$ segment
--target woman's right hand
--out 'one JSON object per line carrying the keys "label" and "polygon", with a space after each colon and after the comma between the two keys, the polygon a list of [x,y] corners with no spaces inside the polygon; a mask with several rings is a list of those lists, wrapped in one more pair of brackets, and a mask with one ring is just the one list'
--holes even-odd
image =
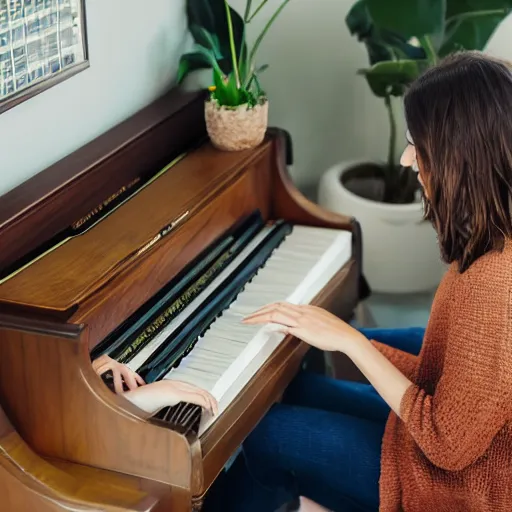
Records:
{"label": "woman's right hand", "polygon": [[131,391],[126,392],[122,395],[129,400],[135,405],[141,409],[153,415],[163,408],[169,406],[174,406],[181,402],[191,403],[200,406],[213,415],[217,414],[218,410],[218,405],[216,400],[210,393],[190,384],[184,382],[169,380],[162,380],[143,386]]}

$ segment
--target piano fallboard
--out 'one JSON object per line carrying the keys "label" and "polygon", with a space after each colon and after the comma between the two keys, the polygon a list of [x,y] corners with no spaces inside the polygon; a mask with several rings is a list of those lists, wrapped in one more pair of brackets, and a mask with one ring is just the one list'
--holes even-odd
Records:
{"label": "piano fallboard", "polygon": [[[69,237],[21,270],[6,277],[0,285],[0,302],[54,312],[65,313],[77,308],[111,280],[129,267],[140,263],[141,259],[164,241],[169,245],[183,245],[183,240],[173,235],[185,224],[187,231],[208,236],[205,215],[220,215],[224,212],[212,211],[212,206],[227,197],[221,192],[255,164],[268,149],[268,142],[257,151],[236,153],[218,152],[209,145],[204,145],[164,167],[160,176],[142,189],[135,188],[131,197],[86,232]],[[236,186],[230,189],[230,194],[237,193],[249,193]],[[189,224],[197,216],[201,216],[200,227],[196,222]],[[234,212],[230,211],[223,214],[231,214],[230,222],[234,221]],[[266,172],[258,169],[260,175]]]}

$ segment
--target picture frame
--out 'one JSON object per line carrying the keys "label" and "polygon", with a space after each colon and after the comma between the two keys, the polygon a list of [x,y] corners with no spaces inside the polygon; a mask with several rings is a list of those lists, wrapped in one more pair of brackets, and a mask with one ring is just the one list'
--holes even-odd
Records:
{"label": "picture frame", "polygon": [[0,114],[27,100],[89,67],[89,63],[86,25],[85,0],[0,0]]}

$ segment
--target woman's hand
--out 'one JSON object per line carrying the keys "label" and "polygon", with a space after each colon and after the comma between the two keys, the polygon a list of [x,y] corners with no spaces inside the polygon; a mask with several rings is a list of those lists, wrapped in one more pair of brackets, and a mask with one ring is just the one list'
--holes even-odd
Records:
{"label": "woman's hand", "polygon": [[125,397],[141,409],[153,415],[163,408],[169,406],[174,406],[181,402],[191,403],[200,406],[213,415],[218,413],[218,405],[216,400],[210,393],[190,384],[178,381],[168,380],[164,380],[145,385],[135,390],[124,393]]}
{"label": "woman's hand", "polygon": [[393,410],[399,417],[401,401],[407,389],[412,383],[383,355],[377,350],[365,336],[355,329],[335,316],[320,308],[312,306],[298,306],[286,303],[277,303],[268,305],[244,319],[244,323],[257,324],[273,323],[282,325],[281,331],[299,338],[309,344],[327,351],[339,351],[345,353],[357,366]]}
{"label": "woman's hand", "polygon": [[294,336],[313,346],[326,351],[340,351],[348,354],[354,346],[362,341],[366,341],[364,335],[340,319],[323,309],[308,305],[299,306],[287,303],[275,303],[266,306],[245,318],[243,322],[247,324],[261,324],[272,323],[282,325],[280,331]]}
{"label": "woman's hand", "polygon": [[123,381],[131,391],[145,384],[144,380],[140,376],[125,365],[114,360],[105,354],[93,361],[92,365],[97,374],[100,376],[110,370],[113,374],[114,386],[115,392],[119,394],[123,393]]}

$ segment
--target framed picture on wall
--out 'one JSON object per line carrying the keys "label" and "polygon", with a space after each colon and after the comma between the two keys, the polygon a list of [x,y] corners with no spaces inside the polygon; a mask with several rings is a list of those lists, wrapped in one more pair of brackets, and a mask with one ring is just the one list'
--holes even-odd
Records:
{"label": "framed picture on wall", "polygon": [[83,70],[88,67],[85,15],[85,0],[0,0],[0,113],[5,111]]}

